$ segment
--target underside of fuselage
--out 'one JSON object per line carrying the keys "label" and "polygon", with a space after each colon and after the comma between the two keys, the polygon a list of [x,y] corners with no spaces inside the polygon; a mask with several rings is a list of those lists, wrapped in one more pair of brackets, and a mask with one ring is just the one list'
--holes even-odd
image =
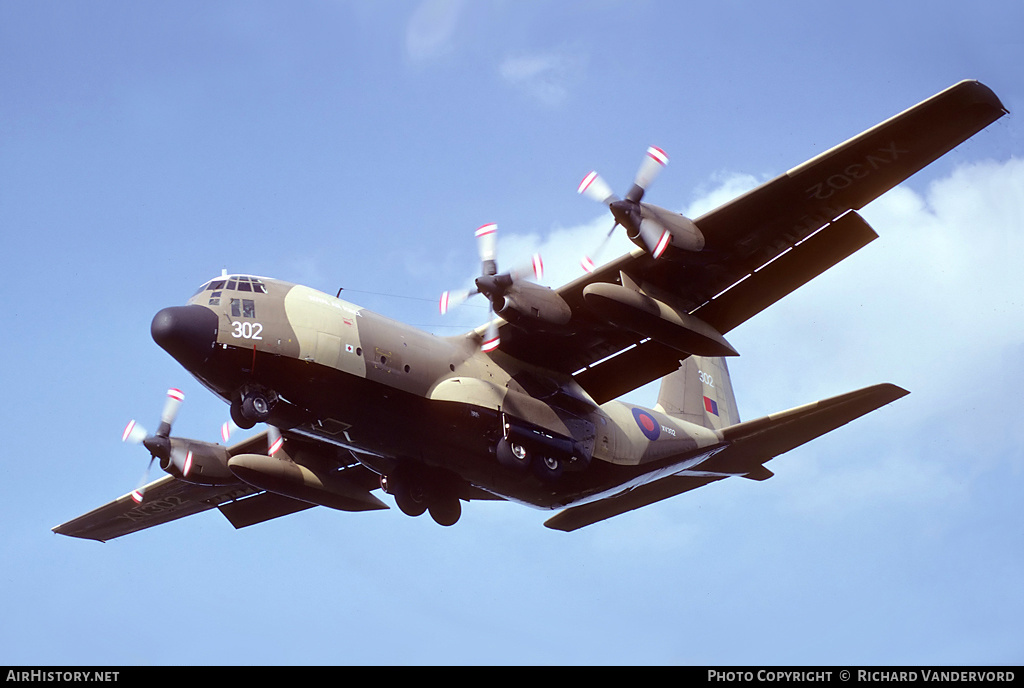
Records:
{"label": "underside of fuselage", "polygon": [[229,404],[237,406],[246,390],[260,390],[274,402],[265,419],[267,423],[335,448],[333,459],[340,466],[358,461],[382,477],[401,475],[445,486],[467,501],[485,494],[545,509],[557,509],[583,500],[679,461],[682,457],[636,466],[615,465],[595,458],[583,470],[567,470],[555,480],[532,471],[506,467],[496,457],[496,448],[503,435],[502,413],[490,407],[429,398],[309,360],[217,342],[218,314],[203,306],[191,305],[163,310],[154,320],[153,337],[208,389]]}

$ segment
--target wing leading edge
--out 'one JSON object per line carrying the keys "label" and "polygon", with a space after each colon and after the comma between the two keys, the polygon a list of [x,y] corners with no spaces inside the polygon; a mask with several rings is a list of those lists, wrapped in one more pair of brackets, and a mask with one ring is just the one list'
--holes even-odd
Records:
{"label": "wing leading edge", "polygon": [[655,260],[640,248],[557,290],[573,312],[573,334],[526,332],[505,325],[501,331],[502,347],[510,355],[572,375],[599,404],[674,371],[684,353],[615,326],[588,311],[583,299],[584,288],[596,282],[622,283],[624,276],[648,293],[657,293],[677,308],[701,319],[724,334],[878,237],[855,212],[1008,112],[992,91],[977,81],[963,81],[694,220],[707,242],[700,252],[675,251]]}

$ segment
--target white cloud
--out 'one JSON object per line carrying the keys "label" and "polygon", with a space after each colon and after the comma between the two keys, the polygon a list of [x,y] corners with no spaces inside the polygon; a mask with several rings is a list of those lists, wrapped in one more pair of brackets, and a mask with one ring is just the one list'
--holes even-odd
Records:
{"label": "white cloud", "polygon": [[414,12],[407,25],[405,46],[407,55],[416,62],[435,58],[452,50],[452,40],[461,14],[466,5],[465,0],[423,0]]}
{"label": "white cloud", "polygon": [[586,60],[581,54],[567,51],[552,52],[506,57],[499,66],[499,74],[508,83],[546,106],[558,106],[566,100],[569,94],[569,86],[580,77],[585,67]]}
{"label": "white cloud", "polygon": [[[932,184],[924,195],[899,186],[861,211],[881,238],[729,334],[743,356],[729,363],[745,420],[883,381],[894,382],[912,391],[910,396],[779,460],[779,470],[802,479],[784,485],[784,501],[800,511],[841,516],[882,504],[911,507],[969,498],[969,482],[979,471],[1024,469],[1024,452],[1008,450],[1024,433],[1016,424],[1022,380],[1002,379],[1024,370],[1024,364],[1011,364],[1024,348],[1024,294],[1019,263],[1024,250],[1024,159],[964,166]],[[577,259],[601,242],[613,220],[605,213],[582,225],[556,228],[545,237],[510,234],[499,239],[499,252],[513,263],[538,250],[545,256],[546,284],[556,287],[582,275]],[[759,181],[748,174],[716,175],[710,188],[684,211],[694,217],[750,189]],[[634,248],[619,228],[600,261],[604,263]]]}

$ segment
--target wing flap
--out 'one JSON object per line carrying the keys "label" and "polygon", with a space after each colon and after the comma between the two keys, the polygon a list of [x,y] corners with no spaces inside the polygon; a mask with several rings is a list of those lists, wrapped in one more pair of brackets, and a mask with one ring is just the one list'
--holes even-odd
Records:
{"label": "wing flap", "polygon": [[[877,235],[857,213],[851,211],[753,273],[740,277],[738,282],[694,311],[694,315],[724,334],[838,263],[875,239]],[[682,353],[652,340],[646,340],[629,349],[576,373],[575,379],[599,405],[638,387],[678,370]]]}
{"label": "wing flap", "polygon": [[218,507],[221,512],[237,530],[238,529],[309,509],[317,505],[270,492],[264,492],[222,504]]}

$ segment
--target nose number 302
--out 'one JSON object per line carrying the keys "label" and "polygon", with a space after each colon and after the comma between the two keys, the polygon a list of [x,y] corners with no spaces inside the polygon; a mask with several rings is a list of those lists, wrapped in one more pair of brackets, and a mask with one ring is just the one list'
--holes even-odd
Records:
{"label": "nose number 302", "polygon": [[257,322],[233,321],[232,324],[233,329],[231,334],[235,338],[239,338],[255,340],[262,340],[261,336],[263,325]]}

